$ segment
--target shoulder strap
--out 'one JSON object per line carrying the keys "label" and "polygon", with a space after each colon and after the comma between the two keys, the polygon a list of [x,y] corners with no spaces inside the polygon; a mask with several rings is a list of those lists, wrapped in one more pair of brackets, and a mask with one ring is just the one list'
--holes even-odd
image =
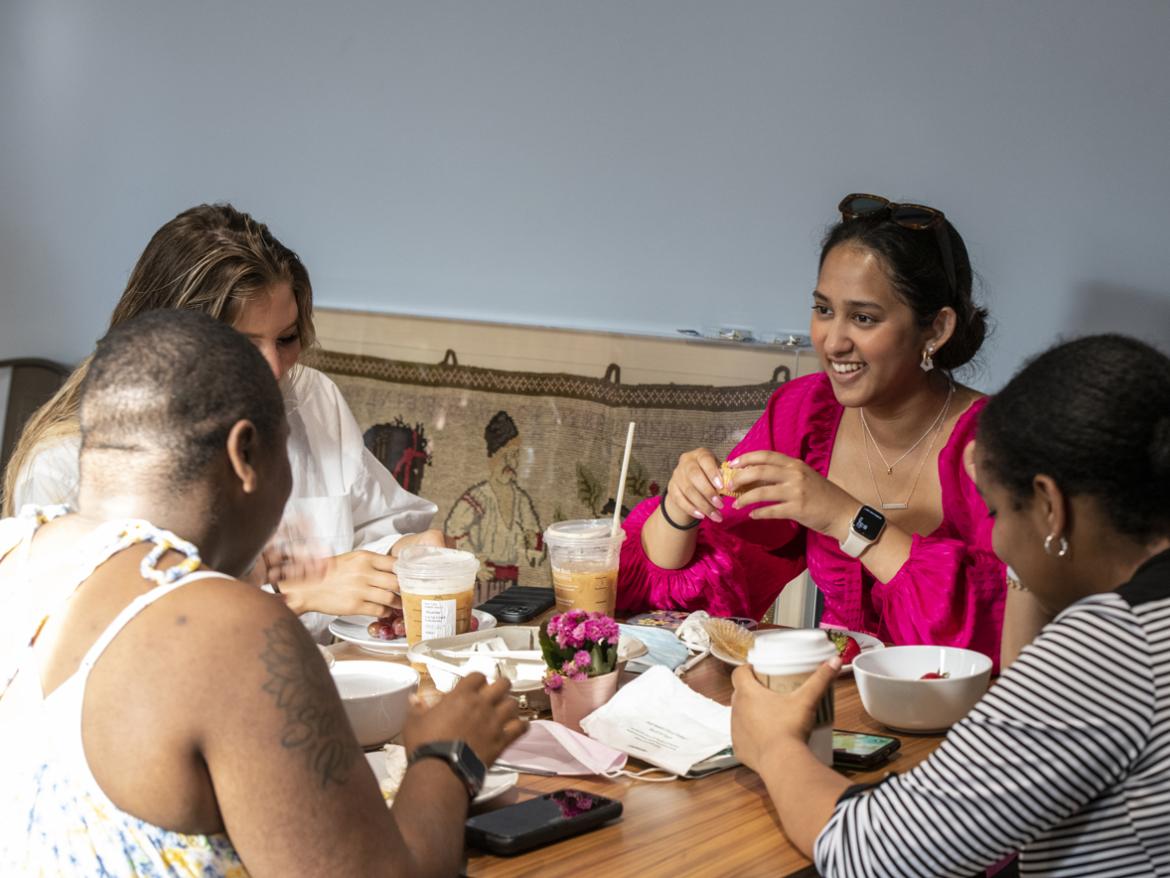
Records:
{"label": "shoulder strap", "polygon": [[90,647],[78,668],[78,673],[86,676],[104,651],[125,626],[142,611],[150,605],[183,586],[202,579],[215,578],[227,579],[224,575],[215,571],[196,571],[170,584],[157,586],[137,597],[124,607]]}

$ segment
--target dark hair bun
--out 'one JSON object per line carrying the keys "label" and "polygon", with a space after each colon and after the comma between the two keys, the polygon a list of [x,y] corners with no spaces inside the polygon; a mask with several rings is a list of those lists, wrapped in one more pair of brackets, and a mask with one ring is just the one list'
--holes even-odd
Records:
{"label": "dark hair bun", "polygon": [[943,369],[954,370],[970,362],[980,349],[987,335],[988,327],[988,309],[980,307],[975,307],[969,297],[959,303],[960,307],[956,309],[956,326],[951,337],[935,357],[936,364]]}

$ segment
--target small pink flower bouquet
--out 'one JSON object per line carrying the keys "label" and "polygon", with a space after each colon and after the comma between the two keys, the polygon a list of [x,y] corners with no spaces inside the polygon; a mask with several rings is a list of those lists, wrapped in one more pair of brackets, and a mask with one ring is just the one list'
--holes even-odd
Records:
{"label": "small pink flower bouquet", "polygon": [[548,669],[544,677],[544,689],[551,694],[561,690],[566,680],[582,680],[610,673],[616,669],[620,634],[617,622],[603,613],[573,609],[551,617],[540,629],[541,650]]}

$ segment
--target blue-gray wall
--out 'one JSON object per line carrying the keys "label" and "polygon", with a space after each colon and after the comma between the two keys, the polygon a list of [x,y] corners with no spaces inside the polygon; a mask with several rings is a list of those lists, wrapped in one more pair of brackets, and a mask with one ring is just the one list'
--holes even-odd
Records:
{"label": "blue-gray wall", "polygon": [[842,194],[860,189],[942,206],[965,236],[998,327],[975,383],[993,389],[1028,355],[1060,334],[1108,326],[1170,340],[1170,1],[1119,0],[765,2],[646,0],[286,3],[134,0],[1,0],[0,22],[0,357],[32,354],[76,361],[99,334],[132,264],[153,230],[185,206],[227,198],[263,219],[305,258],[321,304],[574,327],[653,332],[730,322],[765,330],[805,327],[818,239]]}

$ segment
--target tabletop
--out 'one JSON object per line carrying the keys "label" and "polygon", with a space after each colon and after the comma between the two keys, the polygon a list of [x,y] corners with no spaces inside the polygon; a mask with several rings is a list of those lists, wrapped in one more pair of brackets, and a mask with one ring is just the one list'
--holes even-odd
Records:
{"label": "tabletop", "polygon": [[[595,777],[546,777],[521,773],[518,786],[476,810],[488,811],[563,788],[578,788],[623,802],[622,818],[604,827],[518,856],[502,857],[469,848],[464,873],[469,876],[520,876],[570,872],[569,864],[589,864],[577,871],[610,876],[678,876],[698,874],[749,876],[816,876],[810,862],[786,839],[761,778],[749,769],[740,766],[697,779],[657,783]],[[942,735],[899,735],[902,749],[877,771],[845,773],[858,784],[879,780],[889,772],[906,771],[928,756],[942,740]],[[875,734],[893,734],[866,714],[851,676],[842,676],[835,685],[836,727]],[[682,677],[693,689],[725,705],[731,701],[731,667],[709,655]],[[380,658],[404,662],[404,656],[373,656],[348,643],[330,647],[337,660]],[[419,692],[426,697],[435,697],[433,686],[425,676]],[[631,770],[645,766],[636,760],[631,760]]]}

